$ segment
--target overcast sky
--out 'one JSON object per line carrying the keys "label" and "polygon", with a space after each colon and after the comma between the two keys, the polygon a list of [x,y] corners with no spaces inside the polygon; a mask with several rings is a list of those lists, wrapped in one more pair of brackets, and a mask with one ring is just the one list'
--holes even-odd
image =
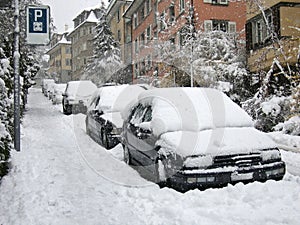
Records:
{"label": "overcast sky", "polygon": [[[63,32],[65,29],[65,24],[67,24],[69,28],[73,28],[73,21],[74,17],[78,15],[83,9],[91,7],[98,5],[100,5],[101,1],[102,0],[41,0],[45,5],[49,5],[50,7],[51,17],[54,18],[54,23],[57,28],[58,33],[59,32]],[[107,0],[104,0],[107,6]]]}

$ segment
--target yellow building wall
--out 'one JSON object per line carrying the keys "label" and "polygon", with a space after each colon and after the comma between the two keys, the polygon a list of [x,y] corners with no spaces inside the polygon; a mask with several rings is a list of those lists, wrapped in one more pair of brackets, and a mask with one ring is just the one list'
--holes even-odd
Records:
{"label": "yellow building wall", "polygon": [[296,7],[281,7],[280,10],[280,14],[281,22],[280,20],[281,26],[281,36],[291,36],[295,37],[296,36],[300,36],[300,8]]}

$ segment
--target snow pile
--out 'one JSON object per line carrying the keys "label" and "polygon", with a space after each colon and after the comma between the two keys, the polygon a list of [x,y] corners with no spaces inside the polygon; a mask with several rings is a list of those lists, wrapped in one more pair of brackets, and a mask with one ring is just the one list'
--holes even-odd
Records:
{"label": "snow pile", "polygon": [[151,124],[152,131],[157,136],[167,132],[178,131],[184,130],[185,131],[202,131],[200,130],[228,127],[249,127],[253,126],[252,118],[237,105],[233,102],[224,94],[214,89],[204,88],[161,88],[159,89],[155,89],[145,92],[138,97],[143,104],[149,104],[153,105],[153,114]]}
{"label": "snow pile", "polygon": [[[85,134],[84,123],[85,116],[81,114],[69,116],[65,116],[58,107],[53,105],[42,96],[41,90],[30,90],[28,110],[22,124],[22,149],[20,153],[13,152],[12,159],[12,169],[9,175],[3,179],[0,188],[0,224],[28,224],[32,225],[49,224],[77,225],[84,224],[122,224],[126,225],[137,224],[172,224],[235,225],[239,224],[248,225],[265,224],[280,225],[284,224],[298,225],[300,220],[300,182],[299,173],[300,154],[284,152],[283,157],[288,163],[288,172],[282,181],[276,182],[271,180],[264,183],[255,182],[247,185],[240,183],[234,186],[230,185],[221,189],[209,189],[205,191],[192,190],[183,194],[168,188],[161,189],[156,185],[141,178],[137,171],[120,161],[122,148],[119,144],[111,151],[107,151],[93,141]],[[298,176],[290,175],[298,172]]]}

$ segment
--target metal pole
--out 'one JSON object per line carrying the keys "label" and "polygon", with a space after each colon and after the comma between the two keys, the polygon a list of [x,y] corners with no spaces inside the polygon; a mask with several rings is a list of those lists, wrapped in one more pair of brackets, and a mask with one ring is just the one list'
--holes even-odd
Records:
{"label": "metal pole", "polygon": [[19,77],[20,69],[20,60],[19,43],[20,37],[19,16],[19,0],[14,0],[15,7],[14,20],[15,24],[14,37],[14,56],[13,54],[14,62],[14,147],[16,151],[20,151],[20,99],[20,75]]}

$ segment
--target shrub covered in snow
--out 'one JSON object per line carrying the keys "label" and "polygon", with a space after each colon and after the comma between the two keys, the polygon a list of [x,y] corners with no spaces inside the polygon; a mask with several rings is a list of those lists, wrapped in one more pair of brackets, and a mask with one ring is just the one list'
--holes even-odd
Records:
{"label": "shrub covered in snow", "polygon": [[281,131],[286,134],[297,135],[299,135],[300,137],[300,116],[295,116],[282,123],[280,123],[273,128],[277,131]]}

